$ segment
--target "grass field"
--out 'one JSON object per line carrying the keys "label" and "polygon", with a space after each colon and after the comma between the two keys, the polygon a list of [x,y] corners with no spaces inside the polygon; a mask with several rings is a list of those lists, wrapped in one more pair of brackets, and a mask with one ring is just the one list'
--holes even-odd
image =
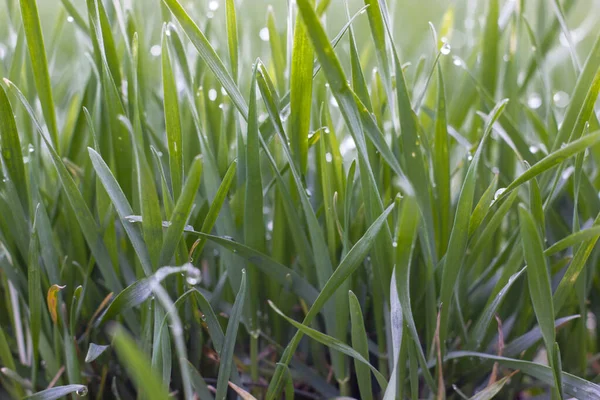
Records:
{"label": "grass field", "polygon": [[445,1],[361,0],[0,0],[0,244],[0,398],[59,399],[247,399],[600,399],[600,279],[600,102],[600,2],[593,0],[467,0]]}

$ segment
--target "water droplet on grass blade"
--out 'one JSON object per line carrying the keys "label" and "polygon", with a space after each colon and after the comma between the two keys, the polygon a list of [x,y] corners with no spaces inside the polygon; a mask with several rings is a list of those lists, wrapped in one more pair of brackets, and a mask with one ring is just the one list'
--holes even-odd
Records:
{"label": "water droplet on grass blade", "polygon": [[499,197],[505,192],[506,188],[500,188],[495,192],[494,196],[494,200],[498,200]]}
{"label": "water droplet on grass blade", "polygon": [[76,391],[77,396],[84,397],[88,394],[88,390],[87,387],[82,387]]}
{"label": "water droplet on grass blade", "polygon": [[444,43],[441,48],[440,51],[442,55],[446,55],[450,54],[451,50],[451,47],[449,43]]}
{"label": "water droplet on grass blade", "polygon": [[72,16],[68,16],[67,18],[67,22],[71,23],[74,22],[74,18]]}
{"label": "water droplet on grass blade", "polygon": [[568,94],[566,92],[562,91],[557,91],[553,96],[553,101],[556,106],[560,108],[564,108],[569,104],[570,98]]}
{"label": "water droplet on grass blade", "polygon": [[266,42],[269,41],[270,37],[269,35],[269,31],[267,27],[263,27],[259,32],[259,36],[261,40]]}

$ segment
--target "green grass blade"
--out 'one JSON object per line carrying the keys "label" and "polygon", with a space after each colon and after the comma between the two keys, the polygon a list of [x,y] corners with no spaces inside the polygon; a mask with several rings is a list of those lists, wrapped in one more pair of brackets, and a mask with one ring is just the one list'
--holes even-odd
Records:
{"label": "green grass blade", "polygon": [[513,181],[510,184],[502,194],[496,199],[497,201],[508,195],[511,191],[535,177],[561,163],[567,159],[595,145],[600,142],[600,131],[595,131],[551,153],[525,171]]}
{"label": "green grass blade", "polygon": [[73,393],[80,394],[87,393],[87,388],[85,385],[75,384],[70,384],[72,385],[59,386],[44,390],[23,398],[23,400],[54,400],[63,398],[68,395]]}
{"label": "green grass blade", "polygon": [[161,250],[159,261],[159,266],[167,265],[170,261],[174,254],[177,246],[182,237],[186,223],[189,217],[200,183],[202,171],[202,157],[196,157],[191,166],[184,186],[181,195],[177,201],[166,232],[164,237],[163,246]]}
{"label": "green grass blade", "polygon": [[[552,369],[547,366],[536,363],[493,355],[482,353],[466,351],[457,351],[448,354],[445,360],[459,359],[465,357],[470,357],[497,362],[501,365],[513,369],[517,369],[524,373],[549,385],[554,385],[555,381]],[[600,386],[596,384],[570,374],[562,372],[562,377],[564,393],[570,396],[577,396],[591,399],[600,397]]]}
{"label": "green grass blade", "polygon": [[166,4],[180,24],[188,37],[198,51],[201,57],[230,96],[233,103],[240,112],[243,117],[247,119],[248,111],[248,106],[235,83],[235,81],[226,69],[223,63],[206,37],[194,22],[177,0],[162,0]]}
{"label": "green grass blade", "polygon": [[[363,316],[358,298],[356,296],[352,291],[349,291],[349,297],[351,324],[352,347],[367,361],[369,357],[367,338]],[[373,399],[371,380],[369,369],[369,366],[355,359],[355,367],[358,384],[360,392],[361,398],[365,400],[369,400]]]}
{"label": "green grass blade", "polygon": [[243,305],[246,299],[246,275],[243,269],[240,287],[233,306],[227,326],[223,347],[221,354],[221,364],[219,370],[217,381],[217,389],[215,397],[218,400],[223,400],[226,398],[228,385],[231,373],[231,369],[235,367],[233,360],[235,344],[239,325],[243,309]]}
{"label": "green grass blade", "polygon": [[239,46],[238,39],[237,18],[234,0],[226,0],[226,18],[227,34],[230,65],[233,78],[236,82],[238,78],[239,62]]}
{"label": "green grass blade", "polygon": [[292,52],[290,84],[290,138],[292,154],[295,162],[302,173],[306,172],[308,152],[308,134],[310,126],[311,104],[313,80],[313,52],[306,26],[302,19],[303,18],[297,17],[294,32],[294,38]]}
{"label": "green grass blade", "polygon": [[132,215],[133,211],[123,192],[101,156],[92,148],[88,148],[89,155],[93,166],[98,176],[110,198],[122,222],[124,228],[138,256],[146,275],[150,275],[152,271],[152,265],[148,251],[137,228],[128,221],[127,217]]}
{"label": "green grass blade", "polygon": [[6,93],[4,87],[0,86],[0,138],[1,154],[7,169],[5,173],[14,183],[18,193],[22,205],[27,209],[28,199],[28,194],[24,163],[21,148],[21,144],[13,111]]}
{"label": "green grass blade", "polygon": [[179,104],[176,84],[171,62],[170,47],[168,44],[168,37],[166,33],[168,28],[164,24],[162,34],[162,52],[161,50],[164,115],[165,119],[168,149],[169,153],[169,162],[172,191],[175,202],[181,193],[184,172],[183,159],[183,145]]}
{"label": "green grass blade", "polygon": [[556,387],[561,390],[559,378],[561,372],[555,362],[554,346],[556,337],[554,326],[554,312],[552,300],[552,293],[547,263],[543,251],[543,245],[539,229],[536,225],[532,215],[522,204],[519,208],[519,220],[524,254],[528,267],[528,277],[529,289],[534,311],[541,330],[550,362],[554,372],[556,383]]}
{"label": "green grass blade", "polygon": [[30,56],[34,80],[44,116],[53,146],[59,151],[58,143],[59,143],[55,109],[45,48],[36,0],[20,0],[21,13]]}

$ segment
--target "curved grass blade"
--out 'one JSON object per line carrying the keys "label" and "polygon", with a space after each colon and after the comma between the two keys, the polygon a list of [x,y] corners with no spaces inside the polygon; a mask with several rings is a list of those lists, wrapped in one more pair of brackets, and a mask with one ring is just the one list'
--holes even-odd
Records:
{"label": "curved grass blade", "polygon": [[[537,326],[524,334],[514,339],[504,347],[503,355],[506,357],[515,357],[537,344],[542,338],[541,330],[538,324]],[[558,330],[571,321],[582,317],[579,315],[572,315],[555,320],[554,323],[555,330]]]}
{"label": "curved grass blade", "polygon": [[495,200],[498,201],[507,196],[513,190],[535,177],[557,165],[569,158],[585,150],[590,147],[592,147],[600,142],[600,131],[595,131],[579,139],[574,141],[563,147],[551,153],[525,171],[505,188],[507,189]]}
{"label": "curved grass blade", "polygon": [[104,313],[98,321],[98,325],[100,325],[125,311],[142,303],[151,295],[151,289],[149,279],[151,278],[145,278],[135,282],[120,292],[110,304]]}
{"label": "curved grass blade", "polygon": [[575,232],[568,236],[558,241],[544,251],[545,255],[549,256],[585,241],[596,238],[596,239],[600,238],[600,226],[592,226],[592,227]]}
{"label": "curved grass blade", "polygon": [[229,95],[233,103],[240,112],[242,116],[246,119],[248,115],[248,105],[239,90],[234,80],[227,70],[225,66],[206,37],[180,4],[178,0],[163,0],[177,20],[190,40],[198,51],[201,57],[214,74],[215,76]]}
{"label": "curved grass blade", "polygon": [[75,384],[70,384],[72,385],[59,386],[44,390],[33,394],[22,399],[25,400],[53,400],[60,399],[73,393],[82,394],[87,394],[87,388],[85,385]]}
{"label": "curved grass blade", "polygon": [[97,175],[102,183],[112,202],[122,222],[124,228],[138,256],[145,274],[150,275],[153,268],[147,248],[137,228],[128,221],[126,218],[134,213],[128,201],[109,168],[99,154],[93,148],[88,148],[89,155]]}
{"label": "curved grass blade", "polygon": [[[517,369],[524,373],[549,385],[555,385],[555,380],[553,374],[553,370],[547,366],[532,362],[515,359],[482,353],[466,351],[456,351],[448,354],[445,360],[450,360],[468,357],[477,358],[496,362],[508,368]],[[575,397],[575,396],[592,399],[600,398],[600,385],[585,380],[576,376],[563,372],[562,377],[563,387],[564,393],[570,396]]]}

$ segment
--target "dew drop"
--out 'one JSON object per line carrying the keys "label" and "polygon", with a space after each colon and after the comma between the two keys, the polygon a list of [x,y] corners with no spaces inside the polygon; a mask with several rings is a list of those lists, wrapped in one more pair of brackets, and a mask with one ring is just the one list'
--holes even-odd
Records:
{"label": "dew drop", "polygon": [[216,11],[219,7],[219,2],[215,0],[213,0],[209,2],[208,7],[210,11]]}
{"label": "dew drop", "polygon": [[416,153],[414,152],[412,152],[411,155],[414,159],[416,157]]}
{"label": "dew drop", "polygon": [[444,43],[441,48],[440,51],[442,55],[446,55],[450,54],[451,50],[451,47],[449,43]]}
{"label": "dew drop", "polygon": [[542,100],[541,96],[537,93],[532,93],[528,98],[527,102],[528,106],[532,109],[538,109],[542,104]]}
{"label": "dew drop", "polygon": [[84,386],[76,391],[76,395],[81,397],[85,397],[88,393],[88,391],[87,387]]}
{"label": "dew drop", "polygon": [[67,22],[71,23],[74,22],[74,18],[72,16],[68,16],[67,18]]}
{"label": "dew drop", "polygon": [[328,163],[331,163],[333,159],[332,154],[328,152],[328,153],[325,154],[325,158]]}
{"label": "dew drop", "polygon": [[267,27],[263,27],[259,32],[259,36],[261,40],[265,42],[269,41],[270,37],[269,35],[269,31]]}
{"label": "dew drop", "polygon": [[500,188],[495,192],[494,196],[494,200],[498,200],[499,197],[505,192],[506,188]]}
{"label": "dew drop", "polygon": [[331,106],[336,107],[334,108],[338,108],[338,103],[336,99],[334,98],[336,97],[331,97],[330,102]]}
{"label": "dew drop", "polygon": [[532,154],[536,154],[539,150],[540,149],[536,146],[533,145],[529,147],[529,150]]}
{"label": "dew drop", "polygon": [[35,150],[34,146],[31,144],[29,144],[28,147],[28,151],[29,153],[33,153]]}
{"label": "dew drop", "polygon": [[217,97],[217,91],[214,89],[210,89],[208,93],[208,97],[210,101],[215,101]]}
{"label": "dew drop", "polygon": [[568,94],[566,92],[562,91],[557,91],[553,96],[553,101],[556,106],[560,108],[564,108],[569,104],[570,98]]}
{"label": "dew drop", "polygon": [[186,281],[189,285],[193,286],[198,284],[201,280],[201,274],[200,270],[190,265],[188,269],[187,270]]}
{"label": "dew drop", "polygon": [[161,55],[161,47],[158,45],[153,45],[150,50],[151,55],[155,57],[157,57]]}
{"label": "dew drop", "polygon": [[460,67],[464,66],[464,62],[463,61],[460,57],[456,56],[453,56],[453,64]]}
{"label": "dew drop", "polygon": [[396,241],[395,240],[392,244],[392,245],[395,249],[398,245]]}

